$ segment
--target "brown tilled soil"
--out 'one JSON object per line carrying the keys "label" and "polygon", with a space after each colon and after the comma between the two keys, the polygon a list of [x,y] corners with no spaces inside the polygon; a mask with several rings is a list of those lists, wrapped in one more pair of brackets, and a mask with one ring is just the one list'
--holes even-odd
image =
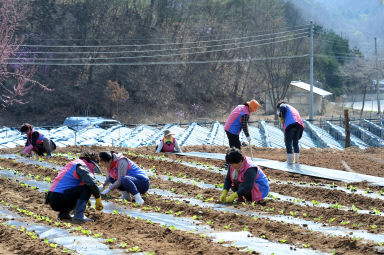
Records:
{"label": "brown tilled soil", "polygon": [[[330,253],[334,249],[339,254],[376,254],[375,243],[359,240],[353,237],[327,236],[300,226],[248,216],[221,212],[197,206],[190,206],[187,202],[180,203],[155,195],[147,195],[144,209],[167,214],[181,212],[180,216],[195,218],[219,231],[240,231],[246,228],[253,236],[262,237],[275,242],[283,241],[294,247],[308,246],[312,249]],[[160,254],[240,254],[239,248],[222,246],[200,235],[177,230],[121,215],[113,215],[89,209],[87,215],[96,221],[92,223],[86,223],[83,227],[95,233],[102,233],[104,237],[113,237],[117,239],[116,243],[126,242],[128,247],[138,246],[145,251]],[[384,232],[384,217],[371,214],[360,214],[352,211],[299,205],[290,202],[268,199],[265,204],[237,204],[231,206],[259,214],[284,215],[322,223],[327,226],[341,226],[351,230],[358,229],[377,234]],[[293,174],[269,169],[263,169],[268,177],[275,180],[300,182],[304,185],[279,184],[271,183],[271,191],[304,200],[328,203],[336,203],[349,207],[353,205],[360,209],[384,211],[384,201],[363,196],[330,189],[324,189],[320,186],[332,184],[343,187],[344,183]],[[384,149],[371,148],[366,150],[350,149],[344,151],[311,149],[302,151],[301,162],[310,165],[345,170],[341,160],[345,161],[351,169],[357,172],[384,177]],[[29,188],[20,186],[17,182],[1,178],[0,198],[11,205],[17,205],[31,211],[56,219],[56,213],[43,203],[43,194]],[[131,159],[146,169],[153,168],[157,175],[181,176],[211,184],[223,184],[225,175],[182,165],[176,162],[161,161],[130,155]],[[151,176],[151,187],[169,191],[189,197],[216,203],[220,194],[220,189],[203,189],[196,186],[164,180]],[[27,165],[8,159],[0,159],[0,167],[14,169],[21,173],[53,178],[58,174],[53,169]],[[285,151],[278,149],[253,148],[253,157],[285,161]],[[66,148],[58,148],[57,153],[78,153],[86,149],[92,149],[96,151],[111,150],[112,148],[100,147],[70,147]],[[184,151],[199,151],[225,153],[226,148],[213,146],[193,146],[184,148]],[[223,161],[166,155],[168,157],[188,161],[192,160],[220,167],[225,165]],[[121,148],[113,148],[114,150],[139,154],[155,155],[153,146],[133,149]],[[134,204],[116,201],[120,194],[114,191],[109,199],[129,208],[136,208]],[[55,156],[48,161],[58,165],[65,165],[69,160],[64,157]],[[363,189],[369,188],[378,191],[381,187],[373,187],[366,183],[354,184]],[[20,254],[13,245],[6,246],[10,252],[5,254]],[[36,244],[31,248],[38,250],[41,243],[35,240]],[[4,153],[19,152],[21,148],[1,152]],[[0,235],[1,243],[8,242],[4,235]],[[31,216],[30,222],[40,222]],[[51,254],[42,252],[34,254]],[[247,155],[247,147],[243,149]],[[313,183],[313,187],[306,184]]]}

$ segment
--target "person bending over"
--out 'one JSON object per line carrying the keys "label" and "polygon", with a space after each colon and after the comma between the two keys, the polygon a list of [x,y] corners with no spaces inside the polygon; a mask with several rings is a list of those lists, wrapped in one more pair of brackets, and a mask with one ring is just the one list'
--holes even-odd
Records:
{"label": "person bending over", "polygon": [[[262,170],[252,161],[245,156],[243,156],[240,150],[234,147],[227,150],[225,158],[226,162],[228,165],[228,169],[224,184],[222,193],[220,197],[220,202],[233,202],[236,198],[240,202],[247,200],[253,202],[258,202],[267,196],[270,190],[268,180]],[[226,195],[231,188],[234,193],[229,196]]]}
{"label": "person bending over", "polygon": [[[107,177],[103,185],[98,188],[101,190],[103,190],[101,194],[106,195],[111,191],[117,189],[122,193],[122,198],[130,201],[131,199],[130,195],[132,195],[137,203],[141,206],[144,202],[140,194],[145,194],[148,190],[150,186],[150,182],[148,177],[140,167],[139,167],[132,161],[126,157],[113,151],[110,152],[104,151],[99,153],[100,160],[100,164],[107,169]],[[111,183],[111,184],[108,188],[107,186]]]}
{"label": "person bending over", "polygon": [[[80,154],[80,157],[70,162],[60,170],[57,176],[54,180],[48,192],[46,199],[46,203],[50,205],[53,210],[59,212],[58,217],[60,219],[71,219],[75,223],[82,223],[85,221],[94,221],[84,216],[87,203],[90,205],[89,199],[92,194],[96,200],[95,208],[102,211],[103,207],[100,194],[95,177],[95,173],[101,173],[101,172],[96,162],[98,162],[98,156],[92,151],[87,151]],[[73,218],[69,213],[75,208],[75,212]]]}

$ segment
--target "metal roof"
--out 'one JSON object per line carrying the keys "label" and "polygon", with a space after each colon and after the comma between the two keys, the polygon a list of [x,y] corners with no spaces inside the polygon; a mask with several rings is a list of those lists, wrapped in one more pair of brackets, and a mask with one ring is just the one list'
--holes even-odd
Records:
{"label": "metal roof", "polygon": [[[290,85],[292,85],[299,88],[303,89],[307,91],[310,91],[310,84],[305,83],[300,81],[291,81]],[[317,94],[323,97],[332,95],[333,94],[329,92],[314,86],[313,87],[313,93]]]}

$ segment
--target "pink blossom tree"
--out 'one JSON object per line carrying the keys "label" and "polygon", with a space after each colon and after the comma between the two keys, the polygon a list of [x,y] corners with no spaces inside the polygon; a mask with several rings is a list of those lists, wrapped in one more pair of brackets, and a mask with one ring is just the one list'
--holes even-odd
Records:
{"label": "pink blossom tree", "polygon": [[24,37],[17,34],[17,30],[20,26],[20,22],[24,16],[24,12],[21,5],[22,2],[17,0],[2,0],[0,4],[0,111],[5,111],[10,106],[14,104],[22,104],[29,103],[22,98],[35,86],[37,86],[46,91],[50,91],[52,90],[35,80],[32,79],[37,69],[32,66],[25,65],[26,61],[18,57],[18,52],[23,42]]}

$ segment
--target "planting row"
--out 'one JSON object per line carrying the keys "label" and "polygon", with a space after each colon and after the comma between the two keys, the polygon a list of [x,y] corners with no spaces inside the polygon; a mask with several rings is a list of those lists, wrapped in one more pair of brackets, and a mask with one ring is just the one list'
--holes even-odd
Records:
{"label": "planting row", "polygon": [[[182,202],[181,205],[177,203],[172,204],[171,202],[166,202],[164,203],[163,199],[159,198],[156,201],[156,196],[153,200],[151,196],[145,199],[147,200],[146,203],[147,204],[149,203],[152,208],[156,208],[155,210],[161,211],[166,210],[163,212],[169,212],[169,209],[173,212],[178,212],[182,211],[182,214],[188,214],[192,217],[199,215],[198,212],[206,209],[202,208],[197,208],[198,211],[194,211],[186,213],[185,210],[180,210],[174,209],[178,206],[184,206]],[[169,189],[170,186],[175,185],[173,192],[175,193],[178,192],[179,187],[176,185],[181,185],[181,183],[172,183],[166,182],[158,178],[155,178],[151,180],[155,185],[159,186],[163,186],[168,187],[163,189]],[[236,223],[237,217],[232,218],[234,217],[227,218],[232,214],[226,213],[222,211],[221,213],[225,215],[224,219],[222,221],[224,225],[219,224],[216,222],[214,225],[218,224],[218,228],[223,228],[228,225],[228,219],[230,219],[232,225],[229,227],[236,229]],[[319,246],[315,241],[310,244],[310,240],[308,240],[308,244],[304,243],[301,243],[303,247],[308,245],[311,247]],[[203,219],[207,222],[214,222],[216,218],[221,219],[215,215],[211,216],[206,219]],[[292,231],[293,230],[282,229],[284,230],[277,234],[278,235],[287,235],[287,233],[291,233]],[[278,238],[279,241],[284,240],[289,243],[291,242],[293,243],[298,242],[294,240],[296,239],[284,239],[284,236],[282,239]],[[193,187],[189,193],[194,197],[200,194],[195,195],[193,190],[197,188],[192,185],[188,185]],[[267,228],[262,228],[260,229],[266,233],[269,233],[270,226],[265,227]],[[276,224],[281,225],[281,223],[271,222],[267,218],[265,225],[269,222],[271,223],[268,224]],[[39,173],[43,172],[41,168],[36,167],[36,171]],[[251,223],[246,226],[246,227],[250,229],[253,228],[252,223]],[[252,218],[243,216],[245,217],[243,218],[250,220],[250,219],[254,221],[255,216]],[[354,242],[358,241],[359,237],[354,237],[356,238],[351,238]],[[181,187],[180,188],[181,190],[187,190],[187,186],[183,186]],[[317,243],[321,243],[319,240],[314,238],[312,235],[310,238],[312,240],[318,240]],[[209,199],[213,199],[213,195],[211,198],[209,195],[203,200]],[[260,218],[258,218],[258,223],[264,221],[264,219]],[[256,231],[256,235],[258,234],[257,230],[259,230],[259,226],[256,227],[258,228],[252,231]],[[294,214],[295,212],[296,211],[290,210],[290,214]],[[265,209],[263,209],[260,205],[260,210],[258,211],[265,211]],[[153,204],[157,204],[155,203],[160,203],[160,204],[153,207]],[[269,211],[272,212],[271,208],[273,207],[268,207]],[[318,233],[314,233],[315,237],[316,236],[320,235]],[[298,230],[302,232],[304,230],[299,228]],[[166,205],[169,203],[170,207],[170,209]],[[201,194],[206,191],[201,190]],[[190,210],[197,210],[192,207],[189,207],[193,209]],[[244,222],[243,224],[237,223],[240,225],[238,226],[244,225]],[[298,228],[296,227],[298,226],[294,227],[291,226],[290,228]],[[321,240],[327,240],[322,237]],[[12,162],[12,164],[16,164],[18,163]],[[259,206],[257,206],[253,205],[255,208]],[[22,168],[26,168],[25,166],[23,167],[19,167]],[[33,168],[31,166],[29,170]],[[218,192],[215,189],[214,192]],[[187,191],[184,191],[183,194],[186,192]],[[232,223],[234,220],[236,222]],[[269,206],[269,202],[268,201],[268,206]],[[271,229],[275,229],[277,228],[273,228]],[[271,236],[275,236],[275,234]],[[52,170],[49,171],[53,172]],[[281,227],[280,225],[279,230]],[[284,222],[283,225],[285,224]]]}

